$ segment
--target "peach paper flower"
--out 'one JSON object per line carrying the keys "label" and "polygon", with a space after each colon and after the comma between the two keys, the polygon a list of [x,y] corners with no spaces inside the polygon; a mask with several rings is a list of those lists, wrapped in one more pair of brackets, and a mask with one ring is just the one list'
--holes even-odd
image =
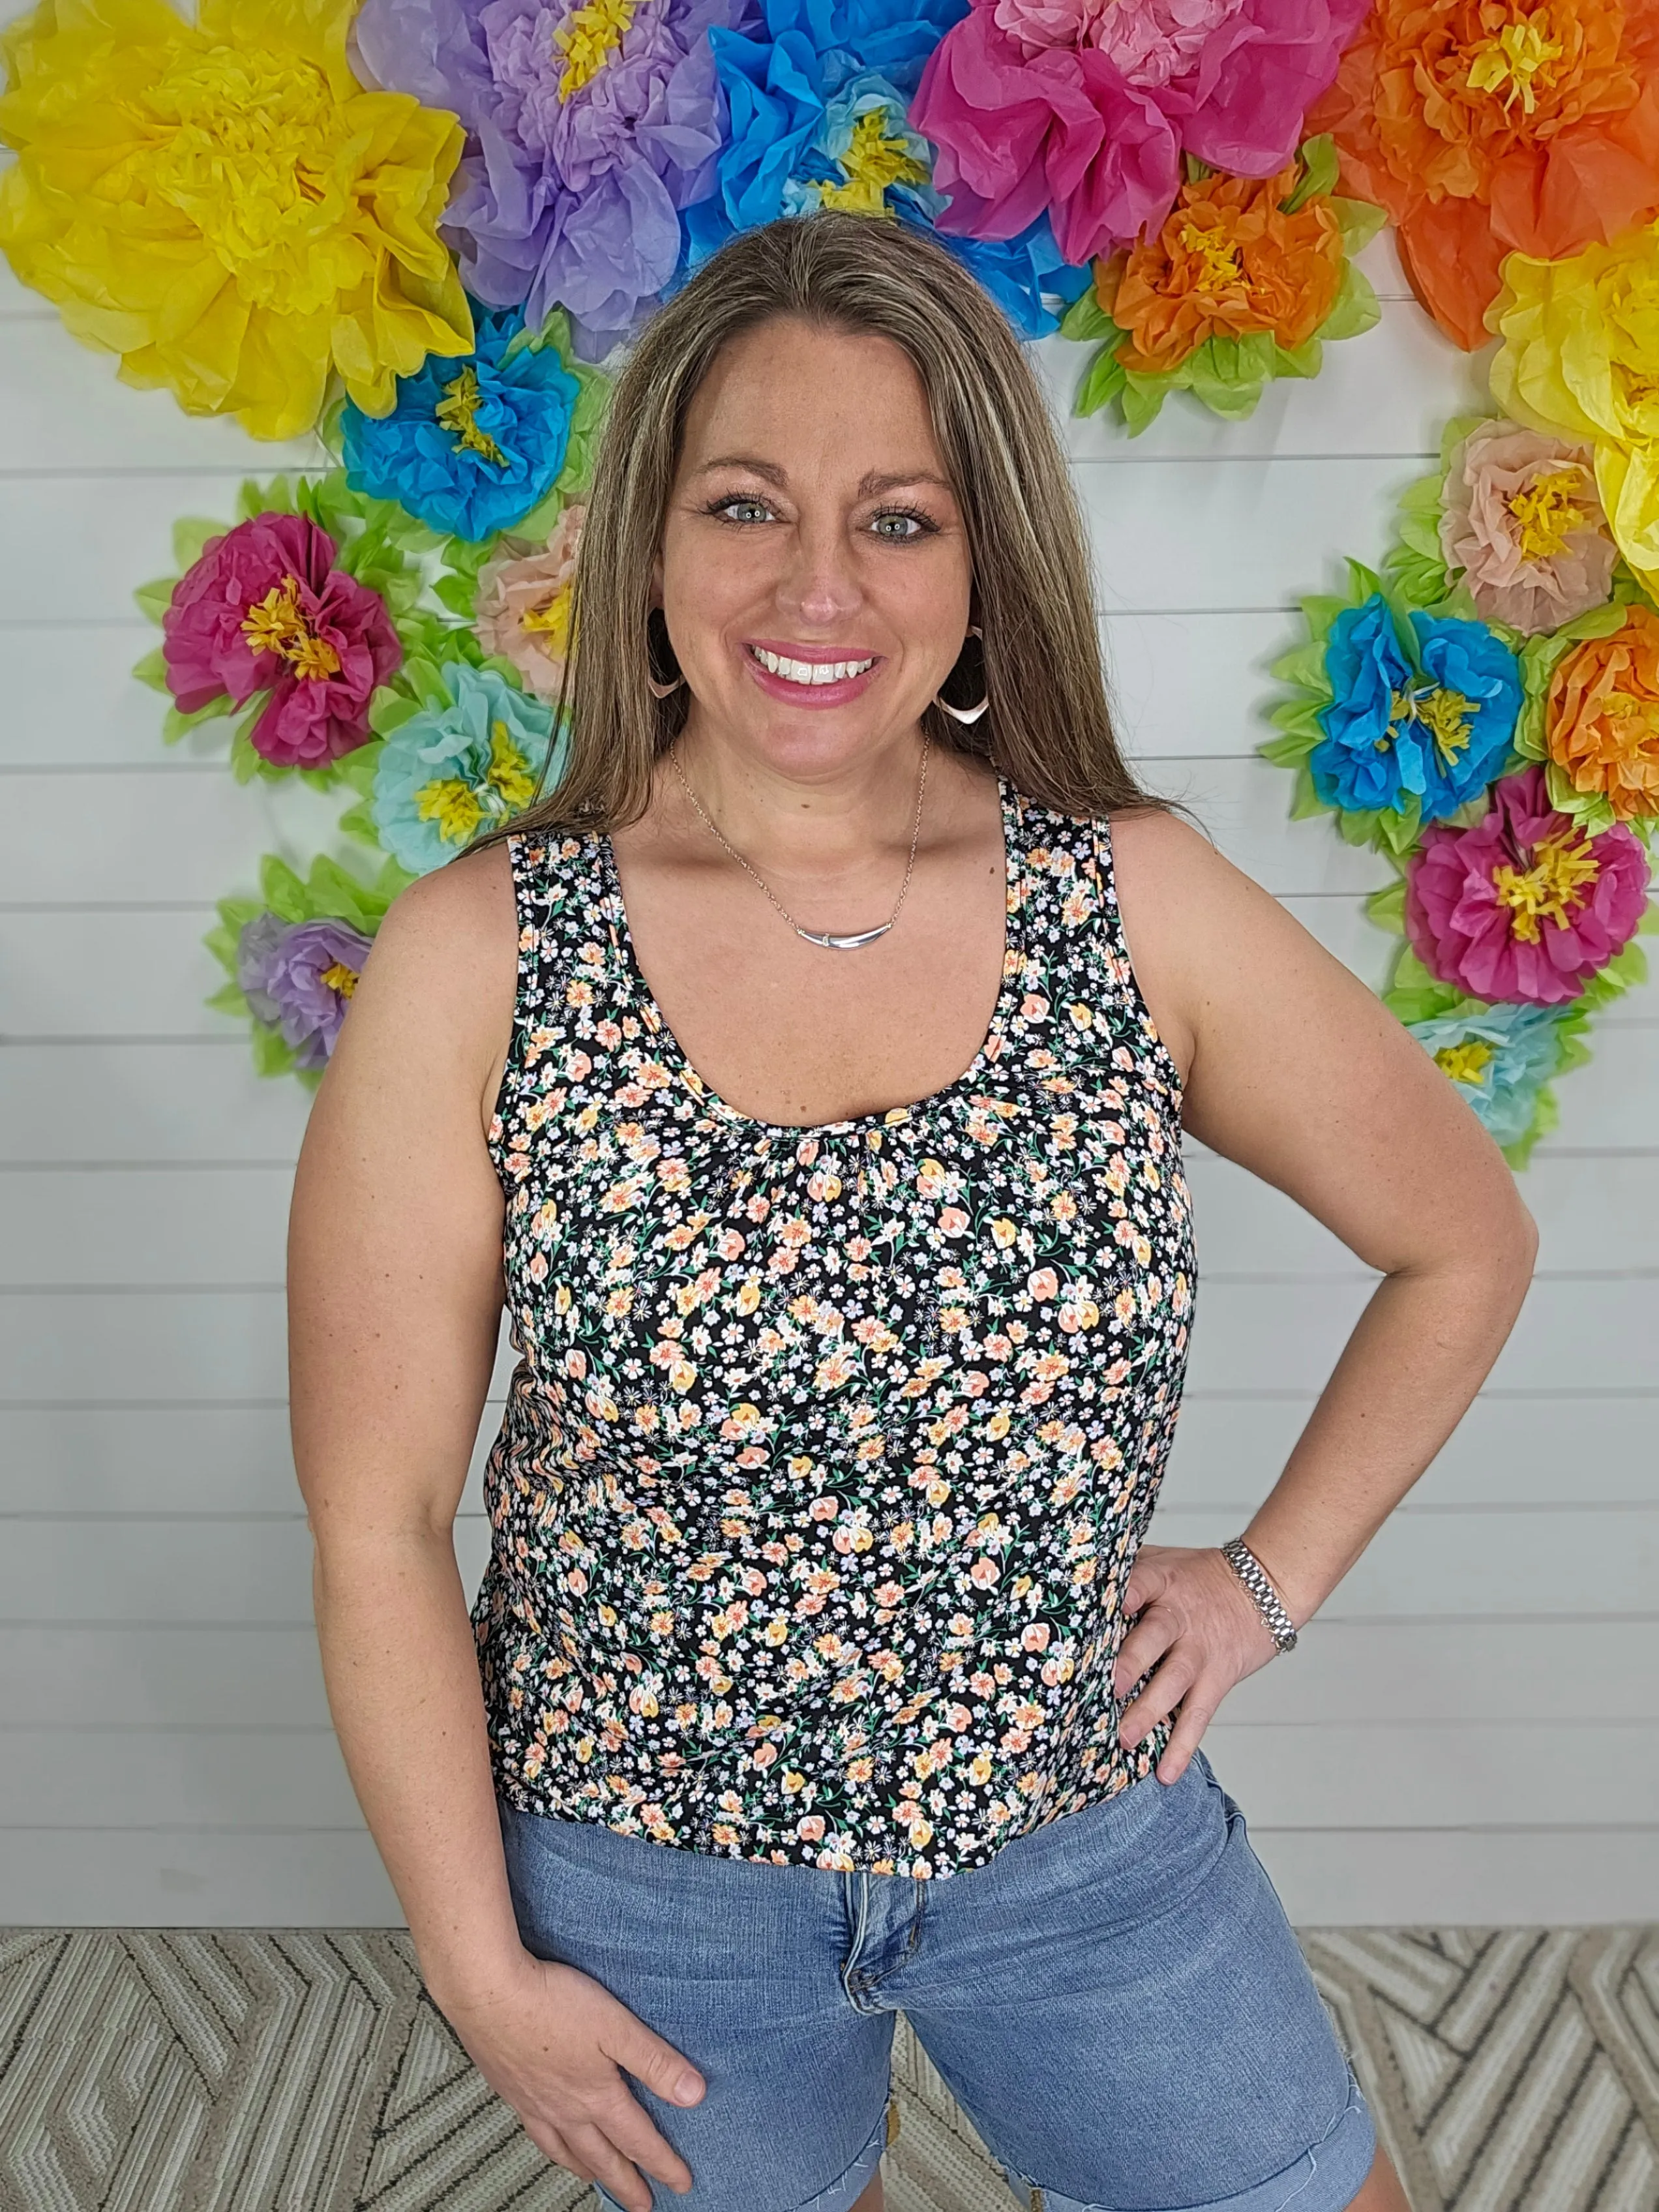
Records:
{"label": "peach paper flower", "polygon": [[1554,629],[1607,601],[1616,553],[1595,484],[1593,448],[1544,435],[1498,418],[1479,424],[1455,450],[1448,472],[1439,529],[1442,550],[1449,566],[1460,569],[1481,618],[1531,635]]}
{"label": "peach paper flower", "polygon": [[557,697],[569,647],[570,592],[586,506],[574,501],[564,507],[544,549],[532,553],[493,558],[480,572],[475,630],[485,651],[507,658],[532,691],[545,699]]}

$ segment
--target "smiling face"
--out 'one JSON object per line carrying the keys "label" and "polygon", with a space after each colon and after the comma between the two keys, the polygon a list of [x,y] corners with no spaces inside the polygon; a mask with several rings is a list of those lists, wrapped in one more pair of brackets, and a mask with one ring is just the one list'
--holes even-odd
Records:
{"label": "smiling face", "polygon": [[690,746],[730,745],[756,766],[806,781],[821,781],[919,739],[918,718],[957,660],[970,617],[971,569],[962,513],[946,480],[920,379],[902,349],[882,336],[834,333],[785,316],[741,334],[723,347],[690,404],[653,586],[692,698],[684,736]]}

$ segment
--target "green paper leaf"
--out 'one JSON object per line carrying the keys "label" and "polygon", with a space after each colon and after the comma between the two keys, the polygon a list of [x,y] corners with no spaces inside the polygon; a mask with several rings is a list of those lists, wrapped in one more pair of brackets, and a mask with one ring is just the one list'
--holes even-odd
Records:
{"label": "green paper leaf", "polygon": [[1124,372],[1117,401],[1130,436],[1139,435],[1158,415],[1170,386],[1169,379],[1148,377]]}
{"label": "green paper leaf", "polygon": [[1120,339],[1122,334],[1119,325],[1101,305],[1092,282],[1073,301],[1060,321],[1059,333],[1070,340],[1083,342]]}
{"label": "green paper leaf", "polygon": [[1332,310],[1316,335],[1326,342],[1351,338],[1370,330],[1380,320],[1381,310],[1372,285],[1352,261],[1346,261],[1344,265],[1342,282]]}
{"label": "green paper leaf", "polygon": [[1285,213],[1294,213],[1315,196],[1328,196],[1334,191],[1339,178],[1339,161],[1333,137],[1328,134],[1322,134],[1305,140],[1299,149],[1298,160],[1302,173],[1297,186],[1279,204]]}
{"label": "green paper leaf", "polygon": [[1087,416],[1119,396],[1124,386],[1126,373],[1109,346],[1103,346],[1092,360],[1079,387],[1073,404],[1074,416]]}
{"label": "green paper leaf", "polygon": [[230,526],[221,520],[185,517],[175,522],[173,528],[172,541],[175,565],[181,574],[194,565],[210,540],[225,535]]}
{"label": "green paper leaf", "polygon": [[155,580],[135,589],[133,595],[135,602],[147,618],[159,625],[171,604],[179,579],[170,577]]}
{"label": "green paper leaf", "polygon": [[167,693],[168,687],[164,651],[160,646],[144,655],[133,666],[131,673],[136,680],[159,692]]}
{"label": "green paper leaf", "polygon": [[1322,366],[1323,349],[1321,339],[1316,335],[1295,349],[1288,349],[1281,346],[1275,347],[1274,374],[1279,376],[1310,379],[1319,375]]}
{"label": "green paper leaf", "polygon": [[1364,201],[1333,196],[1328,204],[1341,228],[1345,252],[1350,256],[1358,253],[1382,231],[1388,219],[1385,209]]}

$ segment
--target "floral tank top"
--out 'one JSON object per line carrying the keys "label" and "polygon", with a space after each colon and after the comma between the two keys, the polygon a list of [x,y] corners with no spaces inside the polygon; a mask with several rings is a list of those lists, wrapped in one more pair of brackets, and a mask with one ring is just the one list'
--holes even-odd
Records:
{"label": "floral tank top", "polygon": [[1194,1309],[1194,1259],[1176,1067],[1134,981],[1115,900],[1109,823],[1045,812],[1002,786],[1008,908],[1003,981],[983,1047],[961,1078],[918,1104],[812,1127],[769,1124],[729,1108],[680,1054],[636,963],[609,838],[522,833],[508,840],[520,922],[515,1020],[489,1146],[507,1197],[503,1261],[516,1368],[484,1479],[493,1552],[473,1609],[495,1787],[511,1805],[708,1854],[935,1879],[986,1864],[1006,1841],[1149,1776],[1170,1737],[1168,1719],[1126,1753],[1110,1674],[1126,1626],[1122,1595],[1173,1441]]}

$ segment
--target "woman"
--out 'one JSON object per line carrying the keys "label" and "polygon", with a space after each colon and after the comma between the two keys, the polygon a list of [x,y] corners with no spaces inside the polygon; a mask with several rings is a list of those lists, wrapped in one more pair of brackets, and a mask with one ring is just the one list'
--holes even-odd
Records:
{"label": "woman", "polygon": [[[1199,1744],[1226,1691],[1291,1643],[1458,1421],[1514,1321],[1536,1242],[1500,1155],[1430,1060],[1350,973],[1124,768],[1104,703],[1084,538],[1063,461],[1024,356],[994,307],[939,246],[896,226],[835,213],[781,222],[732,240],[651,322],[618,383],[578,557],[569,760],[551,797],[395,902],[316,1100],[296,1183],[291,1239],[295,1446],[317,1547],[316,1603],[329,1695],[349,1770],[439,2005],[537,2144],[629,2212],[684,2197],[698,2212],[878,2212],[896,2008],[1034,2206],[1392,2211],[1406,2203],[1279,1902]],[[1140,1545],[1174,1431],[1194,1299],[1182,1125],[1304,1204],[1383,1276],[1274,1490],[1231,1551]],[[450,1535],[491,1373],[503,1300],[520,1358],[485,1481],[495,1547],[471,1625]]]}

